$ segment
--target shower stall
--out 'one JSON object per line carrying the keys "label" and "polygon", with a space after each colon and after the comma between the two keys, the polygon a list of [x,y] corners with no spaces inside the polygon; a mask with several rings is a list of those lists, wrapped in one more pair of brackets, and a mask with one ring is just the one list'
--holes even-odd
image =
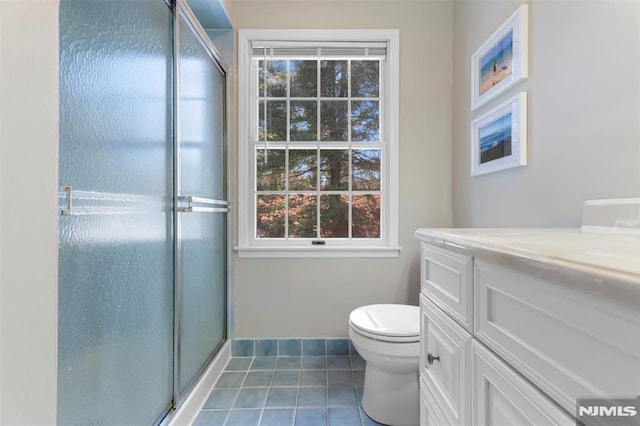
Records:
{"label": "shower stall", "polygon": [[58,423],[80,425],[160,424],[180,404],[227,339],[227,189],[225,113],[226,97],[226,72],[219,54],[185,2],[156,0],[101,1],[91,0],[60,0],[60,99],[59,192]]}

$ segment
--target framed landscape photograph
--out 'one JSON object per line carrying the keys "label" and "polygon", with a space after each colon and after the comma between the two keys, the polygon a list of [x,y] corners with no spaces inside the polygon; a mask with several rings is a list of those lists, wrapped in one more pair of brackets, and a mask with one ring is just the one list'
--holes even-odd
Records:
{"label": "framed landscape photograph", "polygon": [[526,165],[527,137],[527,92],[522,92],[474,120],[471,124],[471,175],[475,176],[500,170]]}
{"label": "framed landscape photograph", "polygon": [[528,5],[524,4],[500,26],[496,32],[473,54],[471,59],[472,83],[471,109],[475,109],[519,82],[527,78],[528,72]]}

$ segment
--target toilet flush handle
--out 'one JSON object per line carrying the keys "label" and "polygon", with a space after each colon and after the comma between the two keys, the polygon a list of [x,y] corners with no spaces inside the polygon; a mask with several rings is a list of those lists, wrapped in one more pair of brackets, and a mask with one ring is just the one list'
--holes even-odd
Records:
{"label": "toilet flush handle", "polygon": [[431,365],[435,362],[433,361],[440,361],[440,360],[439,356],[434,356],[430,353],[428,353],[427,358],[428,363]]}

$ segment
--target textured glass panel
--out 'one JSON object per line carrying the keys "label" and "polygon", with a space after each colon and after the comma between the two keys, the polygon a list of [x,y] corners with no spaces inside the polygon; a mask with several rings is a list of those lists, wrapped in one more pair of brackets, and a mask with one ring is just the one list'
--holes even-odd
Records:
{"label": "textured glass panel", "polygon": [[380,62],[376,60],[353,60],[351,63],[351,97],[379,97],[379,66]]}
{"label": "textured glass panel", "polygon": [[180,375],[180,385],[183,390],[196,376],[199,371],[225,338],[225,319],[226,256],[225,242],[226,222],[224,213],[186,213],[181,215],[182,243],[182,281]]}
{"label": "textured glass panel", "polygon": [[59,181],[61,185],[71,185],[76,193],[74,215],[59,217],[58,262],[58,396],[57,423],[61,425],[133,425],[152,424],[165,413],[172,399],[173,327],[173,271],[171,194],[172,170],[171,145],[171,68],[172,48],[171,15],[169,8],[161,1],[110,1],[60,0],[60,64]]}
{"label": "textured glass panel", "polygon": [[320,77],[321,83],[321,97],[348,97],[348,61],[344,60],[325,60],[321,62],[321,73]]}
{"label": "textured glass panel", "polygon": [[257,191],[284,191],[285,187],[285,149],[267,149],[265,154],[265,149],[256,149],[256,168],[257,172],[256,181]]}
{"label": "textured glass panel", "polygon": [[[226,225],[224,213],[183,213],[180,217],[182,235],[181,246],[182,281],[180,363],[180,390],[185,389],[225,339],[225,278],[226,274],[225,241]],[[179,52],[180,82],[180,146],[181,194],[219,200],[225,200],[224,157],[224,76],[186,24],[181,19]]]}
{"label": "textured glass panel", "polygon": [[290,101],[290,141],[317,141],[317,101]]}
{"label": "textured glass panel", "polygon": [[292,97],[318,97],[317,86],[317,60],[292,60],[290,63],[291,82],[290,95]]}
{"label": "textured glass panel", "polygon": [[320,190],[348,190],[349,161],[348,156],[348,150],[330,149],[332,150],[321,150],[320,153],[321,164],[320,179]]}
{"label": "textured glass panel", "polygon": [[372,195],[354,195],[352,199],[352,238],[380,238],[380,194],[374,194]]}
{"label": "textured glass panel", "polygon": [[348,205],[348,195],[333,195],[320,195],[320,234],[322,238],[347,238],[349,225],[348,216],[349,212]]}
{"label": "textured glass panel", "polygon": [[267,103],[267,114],[266,118],[267,130],[267,141],[286,141],[286,136],[287,120],[286,101],[262,101],[258,101],[258,140],[264,140],[265,136],[265,125],[264,104]]}
{"label": "textured glass panel", "polygon": [[224,77],[199,43],[185,25],[181,25],[179,100],[180,133],[181,193],[185,194],[222,200],[225,196],[224,146]]}
{"label": "textured glass panel", "polygon": [[317,186],[317,150],[297,150],[293,149],[289,151],[289,190],[316,190]]}
{"label": "textured glass panel", "polygon": [[315,238],[317,235],[316,231],[317,227],[316,216],[317,218],[317,199],[316,195],[309,195],[297,194],[295,195],[289,195],[289,217],[288,222],[289,228],[289,238]]}
{"label": "textured glass panel", "polygon": [[92,214],[61,217],[59,229],[58,372],[58,425],[85,424],[121,425],[126,424],[150,424],[164,413],[172,397],[172,363],[173,317],[172,252],[167,233],[170,215],[159,211],[134,214]]}
{"label": "textured glass panel", "polygon": [[257,195],[256,204],[257,221],[256,225],[256,238],[285,238],[285,198],[281,195]]}
{"label": "textured glass panel", "polygon": [[[286,97],[287,77],[287,61],[281,60],[267,60],[267,71],[266,76],[267,90],[266,97]],[[264,60],[259,60],[259,96],[264,96],[264,85],[265,81],[264,66]]]}
{"label": "textured glass panel", "polygon": [[347,101],[321,101],[321,141],[346,141],[348,138],[348,111],[347,109],[348,105]]}
{"label": "textured glass panel", "polygon": [[[167,75],[171,66],[171,51],[166,42],[170,35],[170,22],[165,5],[156,5],[154,1],[97,2],[90,0],[61,0],[60,23],[60,140],[64,146],[59,153],[59,172],[60,182],[81,189],[90,188],[95,191],[119,193],[151,193],[164,196],[164,187],[158,187],[157,182],[165,177],[166,171],[157,165],[166,162],[167,149],[166,140],[171,133],[170,117],[167,113],[167,97],[171,93]],[[131,22],[144,21],[146,25],[134,26]]]}
{"label": "textured glass panel", "polygon": [[352,108],[351,120],[352,132],[352,141],[380,141],[379,130],[379,101],[352,101]]}
{"label": "textured glass panel", "polygon": [[380,190],[380,149],[354,149],[352,152],[352,189],[355,191],[375,191]]}

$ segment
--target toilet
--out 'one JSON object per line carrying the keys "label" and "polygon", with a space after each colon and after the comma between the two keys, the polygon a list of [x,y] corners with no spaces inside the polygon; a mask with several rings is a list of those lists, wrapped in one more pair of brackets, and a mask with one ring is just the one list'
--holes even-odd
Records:
{"label": "toilet", "polygon": [[362,408],[369,417],[379,423],[396,426],[415,426],[419,424],[419,348],[420,318],[419,307],[395,304],[378,304],[360,307],[352,311],[349,318],[349,336],[356,350],[366,362]]}

